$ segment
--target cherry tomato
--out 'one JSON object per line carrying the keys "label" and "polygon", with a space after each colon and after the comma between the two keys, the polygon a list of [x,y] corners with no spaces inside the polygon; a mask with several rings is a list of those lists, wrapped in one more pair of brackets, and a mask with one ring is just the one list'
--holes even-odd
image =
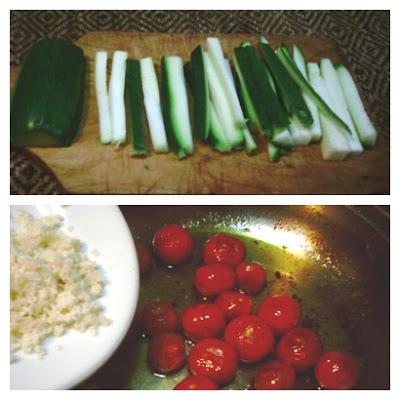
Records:
{"label": "cherry tomato", "polygon": [[217,384],[208,378],[204,376],[198,375],[190,375],[177,384],[174,388],[174,390],[218,390],[219,388]]}
{"label": "cherry tomato", "polygon": [[234,379],[238,365],[238,359],[236,351],[227,343],[218,339],[210,338],[199,341],[193,348],[189,355],[188,362],[189,368],[192,374],[197,376],[199,375],[204,376],[221,385],[228,383]]}
{"label": "cherry tomato", "polygon": [[220,294],[216,300],[215,303],[224,313],[227,320],[230,320],[237,317],[241,315],[247,315],[251,314],[253,304],[252,299],[248,296],[244,294],[240,293],[236,291],[227,291]]}
{"label": "cherry tomato", "polygon": [[225,327],[225,318],[223,313],[217,305],[204,303],[190,306],[184,311],[182,318],[182,325],[185,336],[193,341],[197,341],[201,339],[221,336]]}
{"label": "cherry tomato", "polygon": [[151,366],[155,371],[166,374],[174,372],[180,369],[185,364],[185,343],[183,337],[177,333],[169,332],[162,332],[153,336],[150,342],[148,350],[148,360]]}
{"label": "cherry tomato", "polygon": [[312,330],[304,328],[298,327],[290,330],[282,337],[277,347],[277,355],[279,359],[286,361],[293,366],[296,371],[302,371],[314,366],[318,361],[322,351],[322,347],[320,339]]}
{"label": "cherry tomato", "polygon": [[142,327],[145,332],[150,335],[161,332],[171,331],[175,331],[178,326],[178,315],[176,311],[173,306],[166,302],[161,300],[156,300],[151,303],[147,304],[144,308],[142,314]]}
{"label": "cherry tomato", "polygon": [[294,299],[288,296],[280,295],[273,295],[265,298],[261,303],[257,312],[257,315],[265,321],[272,329],[276,335],[281,336],[289,330],[297,326],[300,318],[300,306]]}
{"label": "cherry tomato", "polygon": [[138,258],[140,275],[142,276],[146,274],[151,270],[152,266],[152,257],[150,252],[142,243],[138,242],[136,242],[136,249]]}
{"label": "cherry tomato", "polygon": [[252,262],[241,262],[235,269],[236,278],[237,286],[248,295],[255,295],[262,291],[265,286],[266,280],[266,272],[264,268],[260,264]]}
{"label": "cherry tomato", "polygon": [[212,297],[218,295],[224,291],[233,289],[235,284],[235,276],[232,270],[228,265],[222,264],[212,264],[210,265],[205,265],[198,268],[195,274],[194,284],[196,288],[203,296],[208,297]]}
{"label": "cherry tomato", "polygon": [[225,234],[216,234],[207,240],[204,246],[202,254],[203,261],[207,264],[222,263],[227,264],[232,267],[236,266],[238,264],[243,261],[246,255],[246,249],[243,243],[238,239],[232,236]]}
{"label": "cherry tomato", "polygon": [[160,259],[166,263],[173,265],[181,264],[188,260],[192,256],[194,249],[194,242],[188,230],[177,224],[171,224],[163,227],[158,230],[153,239],[153,247],[155,252]]}
{"label": "cherry tomato", "polygon": [[272,331],[266,323],[259,317],[252,315],[244,315],[236,318],[227,325],[224,336],[225,341],[231,345],[236,350],[241,361],[250,362],[259,361],[271,352],[274,344],[274,339]]}
{"label": "cherry tomato", "polygon": [[280,360],[270,360],[260,366],[255,376],[254,383],[254,388],[257,390],[287,390],[292,389],[295,383],[295,372],[292,366],[288,363],[284,361]]}
{"label": "cherry tomato", "polygon": [[358,379],[360,367],[355,358],[341,351],[328,351],[323,354],[319,360],[315,368],[315,376],[322,388],[327,389],[351,389],[356,383]]}

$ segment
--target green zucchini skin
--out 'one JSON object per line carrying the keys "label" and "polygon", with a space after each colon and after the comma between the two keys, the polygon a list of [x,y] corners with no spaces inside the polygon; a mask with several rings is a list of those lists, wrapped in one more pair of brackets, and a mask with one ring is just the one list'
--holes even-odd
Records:
{"label": "green zucchini skin", "polygon": [[282,130],[287,128],[290,123],[286,112],[281,105],[273,89],[267,76],[268,72],[265,66],[257,56],[256,49],[250,44],[234,49],[235,58],[238,63],[242,72],[244,80],[248,87],[254,108],[259,118],[259,130],[271,138],[273,130]]}
{"label": "green zucchini skin", "polygon": [[83,112],[83,107],[86,71],[86,61],[82,49],[68,40],[57,38],[46,38],[33,45],[27,53],[20,67],[11,99],[10,126],[10,139],[12,147],[35,146],[43,147],[52,146],[70,146],[77,135]]}
{"label": "green zucchini skin", "polygon": [[196,136],[197,137],[202,140],[207,140],[210,129],[210,97],[204,62],[203,51],[200,44],[194,50],[191,54],[192,81],[194,104],[194,128]]}
{"label": "green zucchini skin", "polygon": [[308,127],[312,124],[313,120],[310,112],[306,104],[298,87],[270,45],[264,43],[260,43],[260,47],[265,61],[275,81],[280,97],[285,108],[289,115],[295,114],[304,125]]}
{"label": "green zucchini skin", "polygon": [[[193,148],[187,142],[184,136],[185,134],[181,124],[180,118],[187,118],[181,114],[186,111],[179,108],[176,103],[178,102],[178,96],[176,92],[177,88],[175,77],[173,75],[175,71],[173,69],[170,64],[172,56],[164,56],[161,60],[161,72],[162,76],[161,91],[163,113],[169,144],[170,142],[179,159],[185,158],[193,153]],[[183,84],[186,84],[184,75],[183,76]],[[186,94],[186,86],[184,89]],[[190,120],[189,122],[189,129],[190,127]],[[181,72],[179,67],[179,73]],[[185,74],[184,69],[183,74]]]}
{"label": "green zucchini skin", "polygon": [[126,77],[125,82],[127,102],[128,120],[130,124],[132,143],[132,147],[133,155],[141,156],[145,156],[147,153],[145,137],[144,114],[143,94],[142,91],[141,78],[140,61],[129,59],[126,62]]}

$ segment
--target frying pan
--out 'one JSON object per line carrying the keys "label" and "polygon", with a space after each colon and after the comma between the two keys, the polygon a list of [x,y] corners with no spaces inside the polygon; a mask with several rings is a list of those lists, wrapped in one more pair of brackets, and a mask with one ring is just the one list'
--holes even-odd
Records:
{"label": "frying pan", "polygon": [[[358,206],[125,206],[121,208],[135,239],[150,245],[153,234],[163,225],[171,223],[184,224],[192,232],[196,245],[196,251],[191,262],[171,270],[157,260],[151,273],[142,279],[138,311],[151,300],[159,298],[171,302],[180,313],[187,305],[199,300],[193,288],[193,277],[195,269],[200,263],[200,249],[207,238],[218,230],[239,236],[245,243],[248,251],[247,260],[259,262],[266,266],[268,283],[266,289],[255,300],[256,305],[268,293],[287,293],[297,298],[302,308],[302,325],[316,331],[320,336],[326,350],[337,349],[351,352],[359,359],[363,369],[356,389],[389,389],[390,321],[389,209],[384,207]],[[186,367],[177,373],[166,377],[155,374],[149,368],[146,360],[148,339],[139,336],[134,323],[123,343],[108,363],[91,378],[79,386],[80,389],[170,389],[188,374]],[[249,389],[257,366],[241,365],[235,381],[226,387],[230,389]],[[297,389],[316,389],[317,385],[311,371],[299,376],[296,383]]]}

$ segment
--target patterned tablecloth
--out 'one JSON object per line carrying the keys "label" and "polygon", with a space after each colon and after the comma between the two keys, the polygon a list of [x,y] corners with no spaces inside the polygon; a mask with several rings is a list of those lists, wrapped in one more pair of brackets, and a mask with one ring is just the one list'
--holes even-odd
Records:
{"label": "patterned tablecloth", "polygon": [[[214,32],[227,33],[240,32],[291,35],[310,35],[328,38],[337,42],[343,50],[353,69],[357,81],[367,101],[374,122],[385,139],[385,143],[389,146],[389,121],[390,105],[389,101],[390,81],[390,11],[384,11],[196,11],[86,11],[11,11],[11,36],[10,40],[11,66],[18,65],[27,49],[36,41],[46,36],[57,36],[76,39],[88,31],[111,30],[159,32]],[[63,189],[48,169],[41,163],[28,157],[22,152],[11,152],[10,183],[11,194],[63,194]]]}

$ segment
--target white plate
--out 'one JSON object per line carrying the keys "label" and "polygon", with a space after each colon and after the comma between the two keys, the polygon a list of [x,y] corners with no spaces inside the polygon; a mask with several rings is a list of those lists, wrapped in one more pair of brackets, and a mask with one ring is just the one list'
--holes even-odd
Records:
{"label": "white plate", "polygon": [[[136,308],[139,289],[139,274],[137,257],[132,237],[128,227],[117,206],[11,206],[11,225],[13,225],[13,213],[18,209],[24,209],[35,215],[61,214],[65,219],[65,227],[72,226],[73,230],[70,234],[82,240],[87,247],[89,257],[100,265],[106,279],[105,294],[101,301],[105,309],[104,314],[113,321],[109,327],[101,327],[97,336],[87,333],[68,332],[65,336],[50,339],[46,344],[48,354],[41,360],[31,356],[21,355],[21,359],[11,365],[11,389],[65,389],[73,387],[88,377],[104,364],[117,348],[124,337],[131,323]],[[97,250],[98,256],[91,255],[91,250]]]}

